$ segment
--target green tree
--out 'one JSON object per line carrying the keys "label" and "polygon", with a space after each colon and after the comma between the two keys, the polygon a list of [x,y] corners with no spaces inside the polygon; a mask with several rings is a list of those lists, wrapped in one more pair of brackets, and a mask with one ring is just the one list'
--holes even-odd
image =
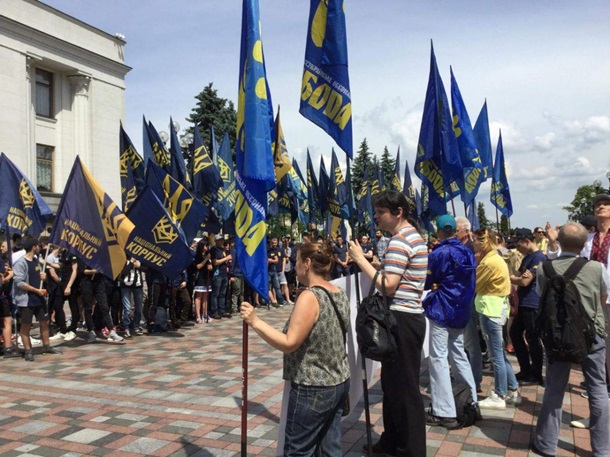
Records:
{"label": "green tree", "polygon": [[235,150],[237,116],[234,104],[231,100],[219,97],[217,89],[213,89],[213,83],[211,82],[195,97],[197,104],[192,110],[190,115],[186,120],[191,123],[198,123],[200,127],[200,131],[205,144],[211,152],[211,135],[210,128],[214,125],[215,134],[219,143],[226,132],[228,133],[232,150]]}
{"label": "green tree", "polygon": [[593,208],[592,201],[593,197],[599,194],[606,194],[608,193],[607,189],[603,188],[600,183],[597,182],[592,185],[588,185],[580,186],[577,190],[574,198],[570,204],[561,208],[568,212],[568,219],[571,221],[580,221],[584,216],[593,214]]}
{"label": "green tree", "polygon": [[394,172],[395,166],[395,158],[391,157],[387,146],[385,146],[382,154],[380,163],[383,177],[387,188],[390,188],[390,186]]}
{"label": "green tree", "polygon": [[357,152],[356,158],[352,162],[351,174],[352,184],[355,196],[357,196],[362,185],[365,170],[368,170],[369,176],[371,176],[372,156],[371,152],[370,152],[366,138],[364,138]]}
{"label": "green tree", "polygon": [[499,232],[502,234],[508,234],[510,230],[509,229],[509,222],[507,217],[501,214]]}
{"label": "green tree", "polygon": [[486,228],[490,227],[490,222],[486,215],[484,203],[483,202],[479,202],[477,208],[477,216],[479,220],[479,224],[481,228]]}

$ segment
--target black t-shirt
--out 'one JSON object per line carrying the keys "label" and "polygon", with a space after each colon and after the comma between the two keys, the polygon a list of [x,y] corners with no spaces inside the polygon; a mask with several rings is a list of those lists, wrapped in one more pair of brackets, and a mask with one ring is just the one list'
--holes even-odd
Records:
{"label": "black t-shirt", "polygon": [[[213,275],[216,277],[217,276],[224,278],[228,278],[228,272],[229,262],[225,262],[225,263],[215,266]],[[224,248],[220,248],[216,246],[214,246],[210,249],[211,259],[216,260],[222,259],[228,255]]]}
{"label": "black t-shirt", "polygon": [[[39,288],[41,283],[41,267],[39,262],[37,258],[35,258],[32,261],[25,259],[28,267],[28,284],[35,288]],[[33,292],[28,292],[28,307],[34,307],[41,306],[45,305],[45,301],[43,297]]]}
{"label": "black t-shirt", "polygon": [[347,253],[348,249],[346,243],[343,243],[340,247],[337,243],[336,245],[335,243],[334,252],[337,256],[337,257],[341,262],[345,262],[347,258]]}
{"label": "black t-shirt", "polygon": [[0,258],[0,275],[2,275],[6,272],[6,268],[4,259]]}
{"label": "black t-shirt", "polygon": [[268,259],[271,260],[278,259],[278,263],[274,264],[270,263],[268,263],[268,271],[271,272],[276,272],[281,271],[281,261],[282,263],[281,257],[282,259],[281,253],[279,249],[279,247],[270,247],[268,250]]}
{"label": "black t-shirt", "polygon": [[78,258],[72,254],[67,251],[63,251],[60,257],[60,265],[61,263],[60,272],[60,277],[62,284],[67,284],[69,281],[72,274],[72,267],[73,263],[77,262]]}
{"label": "black t-shirt", "polygon": [[[374,252],[373,245],[370,243],[365,243],[367,244],[362,244],[361,247],[363,251],[364,254],[367,254],[372,251]],[[371,261],[372,260],[367,259],[367,260]]]}

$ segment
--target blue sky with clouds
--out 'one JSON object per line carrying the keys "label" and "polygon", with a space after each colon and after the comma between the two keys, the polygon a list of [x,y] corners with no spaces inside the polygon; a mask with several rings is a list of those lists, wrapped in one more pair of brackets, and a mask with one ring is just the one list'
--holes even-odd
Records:
{"label": "blue sky with clouds", "polygon": [[[492,2],[480,0],[464,1],[346,0],[346,8],[355,148],[366,137],[373,152],[380,155],[386,144],[392,153],[400,146],[402,159],[414,163],[429,68],[430,40],[434,41],[436,58],[448,94],[451,64],[473,123],[485,99],[488,103],[493,149],[501,127],[514,210],[512,226],[530,226],[564,222],[568,214],[560,208],[569,203],[577,187],[599,179],[607,186],[606,172],[610,169],[610,4],[607,0],[578,2],[569,0]],[[171,114],[183,127],[199,92],[211,81],[221,96],[236,101],[240,42],[241,0],[103,0],[43,0],[48,4],[111,34],[120,33],[126,36],[125,63],[134,68],[127,76],[125,127],[137,146],[141,145],[141,121],[143,113],[159,130],[166,129]],[[333,141],[298,112],[309,3],[305,0],[260,0],[262,31],[268,79],[274,104],[282,106],[282,123],[289,151],[304,166],[307,147],[314,160],[329,158]],[[496,217],[489,200],[489,182],[481,187],[478,200],[485,201],[488,218]],[[461,203],[456,206],[461,216]]]}

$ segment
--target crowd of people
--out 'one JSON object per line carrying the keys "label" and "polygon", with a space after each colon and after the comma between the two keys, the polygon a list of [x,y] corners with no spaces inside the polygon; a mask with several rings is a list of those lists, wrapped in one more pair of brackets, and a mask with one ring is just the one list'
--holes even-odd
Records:
{"label": "crowd of people", "polygon": [[[297,243],[289,236],[269,239],[267,266],[269,274],[269,302],[260,297],[247,286],[235,252],[234,240],[213,234],[193,242],[194,261],[181,275],[170,280],[160,272],[145,268],[134,258],[129,259],[117,281],[110,280],[67,251],[47,244],[47,239],[13,238],[10,253],[8,240],[3,240],[0,262],[4,357],[22,356],[13,342],[13,326],[18,308],[18,340],[26,361],[34,361],[33,347],[40,344],[42,353],[61,354],[51,341],[76,339],[77,330],[90,343],[101,337],[116,342],[146,332],[151,334],[233,317],[237,313],[270,345],[284,353],[284,379],[291,382],[284,455],[341,455],[340,419],[345,410],[350,379],[345,348],[345,329],[350,321],[350,305],[344,291],[328,280],[359,272],[373,280],[378,291],[385,286],[396,323],[397,352],[381,366],[384,432],[368,451],[377,454],[420,457],[426,455],[426,424],[454,430],[464,425],[454,399],[454,386],[461,383],[470,394],[469,401],[479,420],[486,409],[500,410],[521,404],[520,386],[545,386],[544,397],[531,450],[542,456],[556,455],[563,398],[572,364],[546,358],[537,321],[546,284],[551,281],[541,268],[550,258],[553,269],[563,275],[578,256],[590,259],[574,279],[583,306],[596,328],[596,339],[582,365],[584,394],[590,401],[590,419],[572,422],[575,427],[589,428],[594,456],[609,456],[608,375],[607,332],[608,314],[607,271],[610,247],[610,195],[598,195],[594,200],[595,215],[579,223],[569,222],[559,228],[516,229],[504,237],[488,228],[472,231],[467,218],[439,215],[435,237],[426,242],[411,214],[410,202],[399,192],[384,191],[374,197],[374,216],[378,229],[373,240],[366,235],[348,242],[340,235],[333,240],[305,232]],[[431,408],[425,412],[420,386],[421,355],[428,326]],[[283,331],[275,329],[261,319],[261,310],[294,305]],[[484,362],[493,368],[494,387],[485,395],[481,387]],[[40,324],[40,342],[29,336],[34,316]],[[506,352],[515,354],[519,370],[516,374]],[[68,321],[63,308],[68,300],[71,317]]]}

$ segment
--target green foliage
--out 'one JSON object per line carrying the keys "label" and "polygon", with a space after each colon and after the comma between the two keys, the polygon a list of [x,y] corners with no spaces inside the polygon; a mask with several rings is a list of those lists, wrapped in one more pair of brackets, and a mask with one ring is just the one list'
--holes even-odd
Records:
{"label": "green foliage", "polygon": [[366,138],[364,138],[357,152],[356,157],[352,162],[351,175],[353,189],[355,189],[356,196],[361,188],[365,169],[368,170],[369,176],[370,178],[372,171],[372,161],[371,159],[372,155],[369,149]]}
{"label": "green foliage", "polygon": [[568,212],[568,219],[571,221],[580,221],[585,216],[594,214],[593,210],[592,201],[593,197],[599,194],[606,194],[609,192],[600,185],[585,185],[578,188],[574,198],[570,204],[561,208]]}
{"label": "green foliage", "polygon": [[387,188],[391,188],[390,187],[394,173],[395,163],[396,159],[391,157],[387,146],[385,146],[382,154],[380,163],[381,167],[382,174]]}
{"label": "green foliage", "polygon": [[479,220],[479,224],[481,228],[486,228],[490,227],[490,222],[486,215],[485,211],[485,207],[483,202],[479,202],[477,208],[477,216]]}
{"label": "green foliage", "polygon": [[219,97],[217,89],[213,89],[213,83],[209,83],[202,92],[195,96],[197,102],[196,107],[192,109],[190,116],[186,120],[191,123],[197,122],[200,126],[200,130],[204,143],[211,153],[211,134],[210,129],[213,124],[218,143],[220,143],[225,133],[228,133],[232,150],[235,150],[236,132],[236,124],[237,116],[235,107],[233,102],[227,99]]}

